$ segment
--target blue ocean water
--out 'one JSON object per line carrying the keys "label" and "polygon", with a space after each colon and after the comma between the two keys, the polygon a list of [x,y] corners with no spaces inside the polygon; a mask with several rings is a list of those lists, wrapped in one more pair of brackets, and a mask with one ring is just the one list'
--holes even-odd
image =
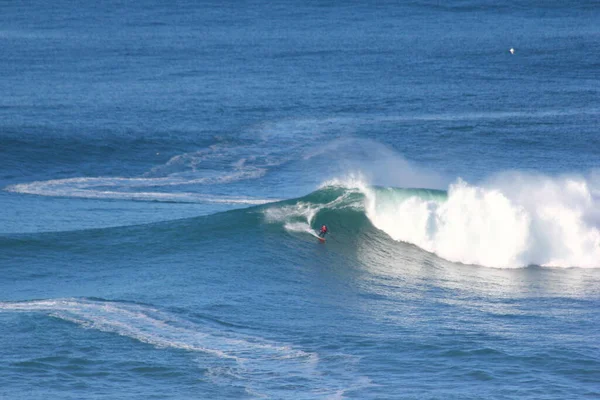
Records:
{"label": "blue ocean water", "polygon": [[[322,1],[181,2],[0,2],[0,399],[220,399],[243,398],[306,399],[579,399],[600,398],[600,4],[595,0],[575,2],[477,1],[344,2]],[[314,237],[323,223],[331,230],[324,244]]]}

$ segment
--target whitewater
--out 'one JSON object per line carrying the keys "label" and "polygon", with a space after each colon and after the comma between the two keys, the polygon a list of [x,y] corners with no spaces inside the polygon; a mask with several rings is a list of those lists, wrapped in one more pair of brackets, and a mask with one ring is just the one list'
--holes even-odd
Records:
{"label": "whitewater", "polygon": [[[363,2],[286,1],[278,2],[145,1],[143,5],[129,2],[3,2],[0,17],[0,308],[0,400],[190,399],[496,399],[551,400],[600,398],[600,91],[600,9],[594,0],[569,3],[453,1]],[[327,241],[317,240],[320,226],[328,225]]]}
{"label": "whitewater", "polygon": [[[370,186],[361,171],[346,178],[327,180],[319,188],[336,187],[344,189],[344,194],[326,204],[319,205],[298,203],[292,209],[272,208],[268,210],[267,220],[284,220],[289,217],[302,216],[303,222],[286,222],[285,229],[317,235],[311,226],[320,210],[342,207],[357,207],[356,203],[348,202],[347,196],[357,191],[364,196],[361,208],[374,226],[395,240],[413,244],[450,261],[499,268],[512,268],[529,266],[600,268],[600,217],[598,213],[598,195],[600,191],[591,179],[576,176],[554,177],[515,172],[497,174],[480,185],[473,185],[459,178],[445,190]],[[191,180],[170,176],[163,178],[76,178],[28,183],[8,186],[5,190],[13,192],[48,196],[178,202],[221,203],[236,205],[268,204],[277,200],[225,195],[217,196],[191,192],[148,192],[144,189],[165,186],[188,186],[206,182],[196,179]],[[395,155],[396,162],[409,166],[400,156]],[[255,179],[247,176],[244,171],[245,179]]]}
{"label": "whitewater", "polygon": [[448,188],[447,197],[444,201],[424,199],[417,196],[398,195],[393,189],[383,190],[364,189],[366,212],[373,224],[396,240],[413,243],[450,261],[494,267],[520,267],[529,265],[598,268],[600,264],[600,233],[597,216],[598,200],[593,197],[592,191],[584,179],[518,176],[514,177],[502,177],[503,182],[487,187],[472,186],[460,179]]}
{"label": "whitewater", "polygon": [[[414,244],[425,250],[453,262],[501,268],[514,268],[532,265],[555,267],[573,267],[596,268],[600,267],[600,232],[598,226],[596,201],[586,180],[582,178],[553,178],[512,173],[495,179],[495,185],[483,186],[470,185],[459,178],[447,191],[368,186],[359,178],[328,181],[321,186],[321,190],[341,188],[344,194],[324,204],[312,204],[301,201],[293,206],[268,208],[265,214],[267,221],[285,221],[285,228],[290,231],[310,231],[318,213],[324,209],[361,208],[372,224],[394,240]],[[347,198],[354,193],[361,193],[362,200]]]}

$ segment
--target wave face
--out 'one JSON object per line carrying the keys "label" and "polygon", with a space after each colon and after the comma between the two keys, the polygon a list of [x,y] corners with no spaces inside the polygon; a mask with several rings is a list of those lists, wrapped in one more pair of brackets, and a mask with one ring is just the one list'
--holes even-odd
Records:
{"label": "wave face", "polygon": [[553,178],[512,174],[498,177],[488,183],[477,186],[458,179],[445,190],[398,188],[367,185],[360,179],[326,181],[318,190],[300,198],[264,204],[204,216],[111,230],[60,232],[49,235],[9,235],[0,241],[0,246],[9,252],[34,250],[43,242],[46,249],[61,248],[67,243],[81,243],[78,250],[95,253],[97,246],[112,246],[120,240],[129,240],[133,235],[142,247],[149,246],[151,251],[181,251],[202,241],[218,237],[245,240],[258,234],[280,233],[277,226],[297,239],[303,240],[316,235],[321,223],[330,226],[329,240],[346,252],[369,241],[370,250],[390,259],[390,246],[396,256],[409,250],[402,244],[408,243],[451,262],[498,268],[517,268],[529,266],[600,268],[600,216],[597,211],[598,194],[593,181],[574,177]]}
{"label": "wave face", "polygon": [[449,186],[448,191],[375,187],[368,186],[359,180],[329,182],[320,190],[295,202],[268,209],[265,214],[268,221],[284,221],[286,230],[314,233],[313,224],[337,219],[347,234],[349,229],[366,230],[365,220],[396,241],[410,243],[452,262],[502,268],[522,267],[529,265],[596,268],[600,266],[600,233],[597,217],[594,213],[598,202],[590,185],[584,178],[563,178],[533,177],[511,175],[498,178],[488,185],[474,186],[460,180]]}

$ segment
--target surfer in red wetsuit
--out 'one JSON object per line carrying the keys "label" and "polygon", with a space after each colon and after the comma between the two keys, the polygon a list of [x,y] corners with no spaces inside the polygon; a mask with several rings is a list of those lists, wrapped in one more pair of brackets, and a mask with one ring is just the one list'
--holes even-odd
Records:
{"label": "surfer in red wetsuit", "polygon": [[327,233],[328,233],[328,229],[326,225],[323,225],[320,230],[319,235],[320,237],[324,238]]}

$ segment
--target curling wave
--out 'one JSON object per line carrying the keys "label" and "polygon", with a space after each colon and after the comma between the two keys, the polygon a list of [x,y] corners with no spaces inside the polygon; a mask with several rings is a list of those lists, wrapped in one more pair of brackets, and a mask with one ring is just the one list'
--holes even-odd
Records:
{"label": "curling wave", "polygon": [[[396,241],[410,243],[450,261],[491,267],[510,268],[533,265],[560,267],[600,268],[600,225],[596,206],[598,202],[589,183],[584,178],[555,178],[514,175],[499,178],[487,185],[477,186],[458,180],[445,191],[421,189],[405,189],[368,186],[360,181],[334,181],[326,183],[319,191],[290,204],[282,203],[265,209],[267,221],[282,221],[288,231],[309,230],[316,221],[332,221],[338,218],[361,218],[357,213],[363,214],[370,224]],[[338,214],[354,209],[354,216]],[[353,224],[339,222],[346,231]],[[333,211],[337,214],[324,217],[323,213]]]}
{"label": "curling wave", "polygon": [[[327,182],[319,189],[303,197],[204,216],[129,227],[49,234],[7,235],[0,237],[0,248],[9,253],[28,254],[36,251],[63,248],[65,243],[77,244],[74,248],[83,254],[95,254],[99,246],[116,246],[124,239],[130,240],[134,235],[137,243],[151,252],[182,251],[198,247],[200,242],[250,238],[256,235],[276,235],[281,239],[281,231],[289,232],[290,246],[297,246],[295,239],[309,238],[322,223],[330,226],[329,242],[337,250],[350,254],[369,241],[368,250],[391,258],[406,253],[406,242],[451,262],[501,268],[516,268],[530,266],[600,268],[600,213],[598,209],[598,192],[592,181],[575,177],[552,178],[540,176],[511,175],[501,177],[480,186],[458,180],[445,190],[396,188],[366,185],[362,180]],[[280,252],[278,246],[268,251]]]}

